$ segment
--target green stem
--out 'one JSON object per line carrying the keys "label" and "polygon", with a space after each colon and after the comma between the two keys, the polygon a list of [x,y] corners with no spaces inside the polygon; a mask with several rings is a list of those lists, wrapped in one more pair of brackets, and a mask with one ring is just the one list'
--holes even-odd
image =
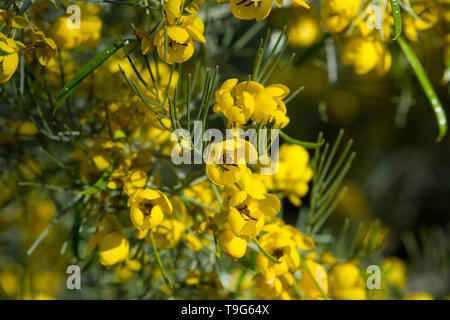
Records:
{"label": "green stem", "polygon": [[256,238],[253,238],[253,242],[257,245],[260,251],[270,260],[275,263],[280,264],[281,262],[267,252],[261,245]]}
{"label": "green stem", "polygon": [[318,289],[322,296],[325,300],[329,300],[328,296],[325,293],[322,288],[319,284],[316,279],[313,275],[311,271],[301,256],[300,257],[300,261],[301,265],[306,271],[311,278]]}
{"label": "green stem", "polygon": [[169,280],[166,272],[160,258],[159,252],[156,246],[156,244],[154,238],[153,231],[150,231],[150,235],[153,252],[154,252],[158,266],[161,272],[163,278],[167,285],[171,288],[172,288],[172,286]]}
{"label": "green stem", "polygon": [[323,138],[319,143],[307,142],[302,141],[289,137],[288,135],[281,131],[279,131],[279,133],[281,137],[284,140],[289,143],[298,145],[308,149],[316,149],[322,146],[325,141]]}

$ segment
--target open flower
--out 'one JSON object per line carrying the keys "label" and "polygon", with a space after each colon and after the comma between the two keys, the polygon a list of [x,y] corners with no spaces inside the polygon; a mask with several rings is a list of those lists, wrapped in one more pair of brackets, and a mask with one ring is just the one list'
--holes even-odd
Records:
{"label": "open flower", "polygon": [[230,207],[228,215],[228,220],[231,230],[237,235],[252,238],[258,235],[264,225],[265,217],[273,217],[278,213],[281,207],[279,199],[274,195],[267,193],[265,194],[263,199],[255,199],[248,195],[248,193],[244,191],[239,191],[229,200]]}
{"label": "open flower", "polygon": [[283,100],[289,93],[289,88],[281,84],[276,84],[265,87],[259,83],[254,81],[247,81],[238,83],[238,79],[233,78],[226,81],[221,86],[215,93],[216,103],[213,108],[214,112],[223,114],[229,121],[229,125],[234,126],[245,125],[251,118],[258,122],[265,124],[274,122],[275,127],[283,127],[288,124],[289,119],[286,115],[287,110]]}
{"label": "open flower", "polygon": [[154,44],[157,48],[160,58],[169,64],[185,62],[191,58],[194,52],[194,40],[205,44],[206,41],[203,35],[204,31],[204,25],[202,21],[198,16],[194,14],[187,16],[182,16],[178,1],[167,1],[164,6],[164,10],[166,17],[166,28],[160,29],[156,34],[154,40]]}
{"label": "open flower", "polygon": [[[253,20],[260,21],[265,19],[270,14],[272,7],[272,0],[230,0],[230,8],[234,16],[240,19],[245,20]],[[292,2],[298,5],[307,8],[311,7],[303,0],[292,0]],[[276,6],[280,8],[283,6],[284,0],[274,0]]]}
{"label": "open flower", "polygon": [[257,152],[256,151],[252,144],[244,140],[235,138],[226,140],[226,141],[214,143],[210,146],[210,151],[206,163],[206,172],[209,179],[215,184],[221,186],[233,184],[241,179],[246,173],[247,168],[246,163],[250,161],[256,161]]}
{"label": "open flower", "polygon": [[128,205],[130,208],[130,218],[134,226],[138,229],[144,231],[159,225],[163,220],[165,214],[170,214],[172,211],[172,204],[164,193],[158,190],[148,189],[140,189],[131,196],[128,201]]}

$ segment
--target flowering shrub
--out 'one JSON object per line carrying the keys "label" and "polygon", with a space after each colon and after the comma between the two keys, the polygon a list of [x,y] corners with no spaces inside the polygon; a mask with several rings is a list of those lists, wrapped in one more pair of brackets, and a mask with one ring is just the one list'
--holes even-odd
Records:
{"label": "flowering shrub", "polygon": [[[390,73],[399,75],[407,94],[424,91],[427,102],[418,106],[428,114],[427,103],[433,108],[439,130],[438,141],[443,141],[447,128],[444,106],[420,59],[411,46],[435,35],[445,69],[439,69],[441,85],[450,85],[450,35],[442,36],[450,22],[450,2],[445,0],[378,1],[344,0],[313,1],[231,0],[227,4],[208,0],[77,1],[4,1],[0,3],[0,83],[1,107],[0,236],[7,249],[0,263],[0,297],[16,299],[90,298],[307,299],[421,299],[446,296],[448,288],[437,289],[429,295],[426,288],[408,287],[407,263],[394,255],[391,244],[398,240],[387,222],[375,218],[358,186],[345,179],[355,159],[351,141],[342,129],[336,137],[323,136],[315,115],[295,107],[312,94],[301,90],[314,90],[315,73],[301,68],[314,57],[327,76],[327,87],[340,84],[338,75],[354,73],[359,77],[370,76],[383,82]],[[352,100],[339,96],[329,104],[345,103],[346,107],[319,108],[321,120],[352,118]],[[75,292],[63,288],[68,265],[80,266],[83,289]],[[448,239],[440,229],[429,233],[445,254],[449,250]],[[403,236],[406,248],[417,247],[412,232]],[[414,98],[402,95],[398,113],[405,118],[405,100]],[[301,130],[298,119],[311,116],[310,125]],[[286,131],[316,140],[309,142],[292,137]],[[445,258],[432,256],[430,263],[445,264]],[[413,88],[410,69],[420,82]]]}

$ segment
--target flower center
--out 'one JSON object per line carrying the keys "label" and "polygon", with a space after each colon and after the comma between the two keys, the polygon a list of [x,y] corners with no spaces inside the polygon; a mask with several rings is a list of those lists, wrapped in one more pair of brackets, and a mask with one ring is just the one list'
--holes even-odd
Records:
{"label": "flower center", "polygon": [[278,248],[274,250],[272,255],[277,259],[280,259],[284,254],[283,250],[282,248]]}
{"label": "flower center", "polygon": [[140,205],[142,206],[140,208],[144,215],[147,216],[151,215],[151,212],[154,206],[151,202],[146,202]]}
{"label": "flower center", "polygon": [[250,216],[250,212],[251,213],[247,205],[245,203],[244,205],[237,207],[236,207],[239,212],[244,220],[246,221],[251,220],[257,221],[258,220]]}

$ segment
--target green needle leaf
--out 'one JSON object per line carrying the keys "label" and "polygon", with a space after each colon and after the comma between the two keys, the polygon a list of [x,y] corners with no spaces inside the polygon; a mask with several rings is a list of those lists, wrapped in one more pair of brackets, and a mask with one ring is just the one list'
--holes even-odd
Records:
{"label": "green needle leaf", "polygon": [[280,136],[287,142],[293,144],[299,145],[305,148],[310,149],[316,149],[323,145],[323,144],[325,140],[323,138],[321,142],[316,143],[310,142],[306,142],[295,139],[290,137],[283,132],[281,131],[279,131]]}
{"label": "green needle leaf", "polygon": [[130,40],[126,40],[124,41],[118,41],[108,47],[92,59],[85,65],[81,69],[74,77],[67,82],[60,92],[57,98],[55,108],[53,112],[56,113],[56,112],[64,101],[70,96],[78,85],[96,69],[111,56],[119,49],[125,45],[129,43]]}
{"label": "green needle leaf", "polygon": [[114,168],[114,163],[112,158],[108,167],[104,172],[100,178],[100,179],[95,182],[95,184],[83,191],[79,192],[80,194],[87,195],[91,195],[97,192],[105,185],[109,178]]}
{"label": "green needle leaf", "polygon": [[394,21],[394,27],[395,35],[393,39],[393,40],[397,40],[400,36],[402,32],[402,21],[400,7],[399,0],[390,0],[392,7],[392,13]]}
{"label": "green needle leaf", "polygon": [[423,67],[418,58],[409,45],[402,37],[398,37],[397,41],[404,53],[415,73],[427,97],[430,102],[436,117],[439,129],[439,135],[436,141],[440,143],[446,134],[447,130],[447,123],[446,114],[441,102],[434,89]]}

